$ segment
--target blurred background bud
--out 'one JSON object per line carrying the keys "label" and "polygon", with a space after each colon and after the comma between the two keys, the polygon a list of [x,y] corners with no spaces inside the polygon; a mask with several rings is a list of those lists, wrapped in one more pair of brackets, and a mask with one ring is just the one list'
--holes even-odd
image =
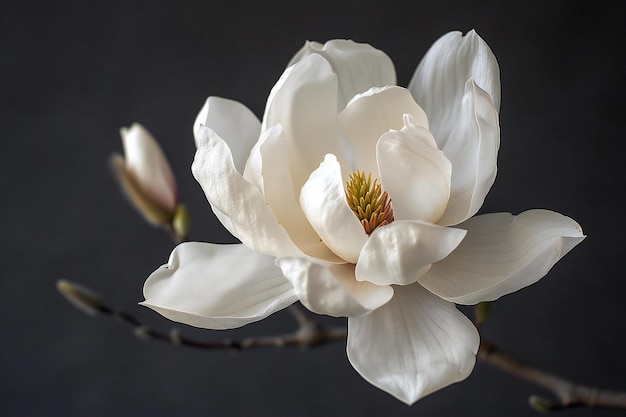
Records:
{"label": "blurred background bud", "polygon": [[175,178],[166,157],[155,139],[149,131],[137,122],[128,127],[120,129],[124,150],[124,156],[114,154],[111,158],[111,167],[125,193],[132,203],[149,222],[156,225],[170,225],[178,206],[178,191]]}
{"label": "blurred background bud", "polygon": [[64,280],[59,280],[57,283],[57,289],[69,302],[79,309],[88,314],[93,316],[99,313],[108,311],[108,308],[102,304],[97,294],[81,285]]}

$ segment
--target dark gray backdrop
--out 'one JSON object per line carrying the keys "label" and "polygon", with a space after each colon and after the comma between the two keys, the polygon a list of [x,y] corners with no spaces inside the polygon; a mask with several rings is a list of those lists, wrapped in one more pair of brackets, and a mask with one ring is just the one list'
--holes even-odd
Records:
{"label": "dark gray backdrop", "polygon": [[[118,129],[135,121],[145,124],[161,142],[177,175],[182,197],[193,214],[192,239],[216,242],[234,242],[214,218],[189,170],[195,149],[190,126],[208,94],[241,100],[260,116],[269,90],[289,59],[305,40],[347,38],[370,43],[387,52],[396,64],[399,84],[406,85],[427,47],[446,31],[476,29],[496,53],[502,72],[501,146],[498,178],[482,210],[519,212],[529,208],[550,208],[575,218],[583,227],[589,238],[558,264],[542,282],[499,301],[483,333],[509,351],[537,365],[583,383],[626,391],[626,323],[623,226],[626,142],[625,129],[624,7],[598,1],[473,2],[367,1],[206,1],[196,2],[61,1],[3,1],[0,5],[1,200],[0,237],[2,260],[0,318],[0,415],[17,416],[291,415],[296,416],[373,415],[417,416],[532,415],[525,402],[529,394],[549,394],[480,363],[469,379],[408,407],[365,382],[349,365],[341,342],[313,350],[268,350],[237,353],[198,351],[138,340],[124,326],[109,319],[87,317],[66,303],[54,290],[57,278],[81,282],[160,329],[167,330],[172,324],[137,305],[145,277],[168,258],[172,245],[165,233],[147,226],[121,196],[106,166],[109,153],[122,150]],[[279,333],[294,328],[291,316],[281,313],[264,322],[225,334],[185,328],[188,333],[205,339]],[[616,412],[577,410],[566,415],[615,416]]]}

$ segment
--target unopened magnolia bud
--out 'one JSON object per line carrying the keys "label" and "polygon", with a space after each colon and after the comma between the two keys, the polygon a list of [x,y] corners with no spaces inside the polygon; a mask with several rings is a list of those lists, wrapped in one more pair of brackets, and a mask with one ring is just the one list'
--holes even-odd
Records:
{"label": "unopened magnolia bud", "polygon": [[127,169],[124,158],[120,155],[112,155],[110,161],[110,165],[113,172],[125,194],[138,211],[151,223],[157,225],[162,225],[167,224],[171,221],[173,213],[161,205],[151,197],[141,185],[133,173]]}
{"label": "unopened magnolia bud", "polygon": [[178,189],[170,166],[162,150],[150,132],[138,123],[134,123],[130,128],[122,128],[120,132],[124,148],[124,156],[114,155],[111,159],[111,166],[123,189],[133,204],[144,216],[150,222],[157,225],[169,225],[174,215],[178,202]]}
{"label": "unopened magnolia bud", "polygon": [[185,205],[181,203],[177,206],[172,222],[172,226],[176,235],[180,240],[184,240],[188,236],[191,224],[191,220],[188,209]]}
{"label": "unopened magnolia bud", "polygon": [[106,311],[107,307],[101,303],[100,298],[92,291],[80,285],[64,280],[59,280],[57,283],[57,288],[62,295],[73,305],[84,312],[92,316]]}

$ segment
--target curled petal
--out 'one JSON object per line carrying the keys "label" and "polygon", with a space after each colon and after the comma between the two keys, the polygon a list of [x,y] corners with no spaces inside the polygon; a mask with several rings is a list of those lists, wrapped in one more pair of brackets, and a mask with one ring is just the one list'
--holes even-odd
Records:
{"label": "curled petal", "polygon": [[348,327],[347,354],[352,366],[369,382],[409,405],[427,395],[458,381],[465,379],[472,371],[479,344],[479,335],[473,324],[450,303],[438,298],[416,284],[395,288],[395,295],[391,301],[369,314],[361,317],[349,318]]}
{"label": "curled petal", "polygon": [[365,314],[380,307],[392,298],[394,291],[390,286],[381,286],[365,282],[359,282],[354,279],[354,264],[342,264],[326,266],[300,258],[279,258],[276,263],[281,269],[286,278],[291,282],[300,301],[310,310],[316,313],[339,317],[353,317]]}
{"label": "curled petal", "polygon": [[405,126],[400,130],[393,130],[386,133],[381,137],[376,147],[377,158],[383,187],[388,193],[392,201],[395,218],[401,220],[420,220],[432,223],[436,223],[445,211],[450,194],[452,167],[445,155],[438,149],[433,137],[427,129],[414,123],[414,119],[409,115],[405,115]]}
{"label": "curled petal", "polygon": [[498,115],[488,94],[477,86],[472,79],[466,83],[465,93],[461,102],[454,126],[447,140],[440,148],[451,162],[453,167],[450,197],[446,211],[438,223],[445,225],[453,225],[462,222],[475,214],[481,207],[487,194],[495,180],[497,169],[497,157],[500,141],[500,132]]}
{"label": "curled petal", "polygon": [[148,195],[171,213],[173,213],[178,202],[178,191],[175,179],[170,166],[162,150],[155,139],[147,129],[138,123],[133,123],[130,128],[119,129],[124,149],[124,157],[126,168],[135,178],[137,182]]}
{"label": "curled petal", "polygon": [[388,85],[396,85],[395,69],[391,60],[384,52],[375,48],[368,44],[356,43],[350,40],[332,40],[322,45],[317,42],[307,42],[301,50],[292,58],[289,65],[299,62],[311,54],[318,54],[322,56],[329,62],[338,78],[338,109],[342,110],[355,95],[363,92],[372,87],[382,87]]}
{"label": "curled petal", "polygon": [[377,176],[378,172],[375,149],[378,141],[382,135],[392,129],[400,130],[403,126],[403,115],[408,114],[412,115],[415,124],[428,128],[428,121],[426,115],[422,109],[415,101],[408,90],[394,85],[381,88],[373,88],[353,98],[339,116],[339,125],[348,143],[350,149],[354,155],[354,164],[352,171],[357,168],[365,172],[371,172]]}
{"label": "curled petal", "polygon": [[439,223],[446,225],[458,224],[476,213],[484,201],[485,196],[495,179],[496,169],[496,158],[499,145],[499,128],[498,113],[500,98],[500,79],[497,61],[488,46],[473,30],[464,36],[459,32],[452,32],[445,35],[432,46],[419,65],[409,85],[409,90],[428,115],[430,127],[439,147],[451,162],[453,167],[451,196],[448,209]]}
{"label": "curled petal", "polygon": [[356,263],[360,252],[368,237],[362,225],[346,201],[345,188],[339,163],[334,155],[328,154],[318,169],[313,172],[302,188],[300,196],[300,204],[308,220],[324,243],[336,254],[350,263]]}
{"label": "curled petal", "polygon": [[[206,126],[202,126],[198,134],[198,146],[192,167],[192,171],[196,179],[200,184],[214,212],[221,222],[231,233],[252,250],[274,256],[302,256],[302,252],[295,246],[282,226],[278,222],[259,189],[242,177],[235,167],[229,146],[217,134]],[[276,126],[264,132],[260,141],[264,140],[268,137],[280,134],[280,126]]]}
{"label": "curled petal", "polygon": [[356,268],[356,276],[359,281],[366,281],[381,285],[387,285],[391,284],[404,285],[415,283],[421,275],[427,272],[432,264],[444,258],[456,248],[463,239],[466,234],[465,230],[439,226],[419,221],[395,221],[390,224],[376,229],[370,236],[362,250]]}
{"label": "curled petal", "polygon": [[516,216],[506,213],[485,214],[470,219],[459,226],[467,229],[468,233],[466,238],[452,254],[442,261],[433,265],[430,271],[419,280],[422,285],[435,294],[449,301],[461,304],[473,304],[484,301],[492,301],[536,282],[545,275],[558,260],[584,239],[581,227],[570,218],[548,210],[529,210]]}
{"label": "curled petal", "polygon": [[260,134],[261,124],[257,117],[244,105],[236,101],[213,96],[208,98],[196,118],[193,126],[194,138],[196,138],[196,145],[198,148],[198,136],[201,126],[204,125],[212,130],[227,143],[230,149],[236,169],[239,173],[243,173],[246,161],[254,144],[257,142]]}
{"label": "curled petal", "polygon": [[171,320],[197,327],[213,329],[226,329],[239,327],[265,318],[271,314],[288,306],[297,300],[292,287],[275,265],[275,258],[251,251],[241,244],[233,245],[221,245],[193,242],[188,242],[177,246],[172,253],[168,264],[164,265],[151,274],[144,286],[145,301],[141,303]]}

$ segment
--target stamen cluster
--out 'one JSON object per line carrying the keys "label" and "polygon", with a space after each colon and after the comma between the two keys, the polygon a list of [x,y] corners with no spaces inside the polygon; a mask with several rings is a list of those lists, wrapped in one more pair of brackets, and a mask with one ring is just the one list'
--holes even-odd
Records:
{"label": "stamen cluster", "polygon": [[346,198],[349,206],[353,211],[363,226],[365,231],[369,235],[377,228],[390,223],[394,220],[394,216],[391,201],[386,191],[383,192],[382,188],[377,179],[372,179],[372,173],[366,174],[358,170],[351,174],[346,184]]}

